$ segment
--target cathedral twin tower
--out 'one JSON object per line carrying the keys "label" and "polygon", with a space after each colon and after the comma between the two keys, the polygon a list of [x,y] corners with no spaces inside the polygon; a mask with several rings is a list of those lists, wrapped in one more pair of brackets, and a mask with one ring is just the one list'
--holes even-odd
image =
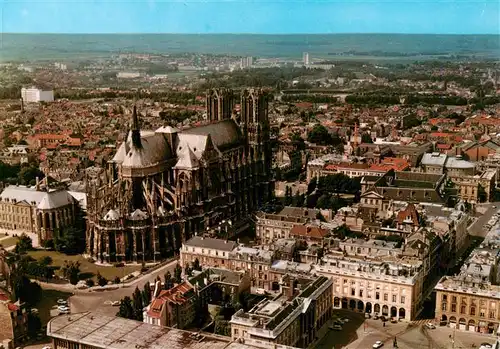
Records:
{"label": "cathedral twin tower", "polygon": [[102,262],[157,260],[171,255],[180,248],[182,242],[195,234],[200,234],[224,221],[232,220],[234,230],[244,230],[253,212],[272,196],[273,189],[267,94],[259,89],[244,90],[241,95],[239,112],[235,111],[235,92],[225,89],[214,89],[207,92],[206,107],[207,121],[203,125],[181,130],[168,126],[152,131],[140,131],[138,114],[134,108],[130,132],[105,170],[87,173],[87,253]]}

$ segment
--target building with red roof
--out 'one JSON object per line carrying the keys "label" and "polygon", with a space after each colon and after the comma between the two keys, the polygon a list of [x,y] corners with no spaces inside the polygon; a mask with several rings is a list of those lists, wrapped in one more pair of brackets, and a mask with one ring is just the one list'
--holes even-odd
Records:
{"label": "building with red roof", "polygon": [[12,347],[24,338],[27,332],[27,326],[28,314],[24,306],[19,302],[12,302],[7,294],[0,290],[0,344],[5,343],[11,343]]}

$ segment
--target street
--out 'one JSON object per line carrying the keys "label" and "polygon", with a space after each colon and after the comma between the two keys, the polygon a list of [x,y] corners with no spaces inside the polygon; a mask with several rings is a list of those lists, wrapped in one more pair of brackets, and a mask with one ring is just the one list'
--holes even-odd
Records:
{"label": "street", "polygon": [[488,335],[472,332],[454,330],[447,327],[438,327],[434,329],[429,329],[424,325],[431,320],[419,320],[411,323],[403,322],[393,323],[387,322],[384,327],[382,320],[364,319],[364,314],[343,310],[334,310],[334,316],[347,317],[350,321],[344,325],[342,331],[335,331],[331,330],[327,331],[325,336],[319,341],[315,348],[320,349],[338,349],[342,348],[351,349],[366,349],[371,348],[376,341],[383,341],[385,348],[393,348],[395,338],[399,349],[461,349],[478,347],[483,343],[494,343],[496,338],[492,335]]}
{"label": "street", "polygon": [[[76,313],[89,311],[114,316],[118,311],[118,307],[104,304],[107,301],[119,301],[126,296],[131,296],[136,287],[142,290],[147,282],[154,282],[158,275],[163,281],[164,275],[168,270],[173,276],[175,267],[178,261],[174,260],[167,264],[148,274],[144,275],[124,286],[119,284],[116,289],[99,291],[77,290],[73,285],[65,284],[53,284],[41,283],[43,289],[47,289],[73,293],[73,295],[68,300],[70,308],[72,313]],[[50,342],[47,338],[43,343],[26,346],[23,348],[30,349],[40,349]],[[51,310],[51,315],[57,316],[59,311],[55,308]]]}
{"label": "street", "polygon": [[477,219],[469,228],[469,234],[475,236],[484,237],[489,232],[483,227],[500,208],[500,202],[492,202],[494,203],[482,204],[480,205],[481,209],[485,212],[481,215],[476,215]]}
{"label": "street", "polygon": [[119,301],[126,296],[131,296],[136,287],[142,290],[146,283],[153,283],[158,276],[163,280],[165,274],[168,270],[173,276],[175,267],[178,261],[175,260],[162,267],[133,281],[129,284],[124,286],[118,285],[118,289],[98,291],[94,290],[90,292],[87,290],[73,290],[74,295],[69,300],[71,312],[74,313],[89,311],[104,313],[108,315],[115,315],[119,308],[109,305],[105,305],[105,301]]}

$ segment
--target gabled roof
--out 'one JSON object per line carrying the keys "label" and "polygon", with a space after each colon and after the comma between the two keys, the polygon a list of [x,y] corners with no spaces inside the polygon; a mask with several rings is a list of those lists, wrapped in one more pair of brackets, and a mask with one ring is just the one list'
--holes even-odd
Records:
{"label": "gabled roof", "polygon": [[376,189],[373,188],[366,191],[359,197],[363,198],[376,196],[374,197],[382,199],[385,197],[379,193]]}
{"label": "gabled roof", "polygon": [[187,145],[178,156],[179,158],[175,166],[175,168],[180,169],[194,169],[199,167],[199,162],[195,154],[191,149],[189,145]]}
{"label": "gabled roof", "polygon": [[63,190],[38,191],[34,188],[22,186],[15,186],[11,185],[6,187],[0,195],[0,199],[5,200],[7,199],[11,202],[15,201],[17,203],[32,205],[33,201],[38,209],[45,210],[66,206],[76,202],[76,201],[67,191]]}
{"label": "gabled roof", "polygon": [[183,134],[184,135],[191,135],[206,136],[210,135],[213,142],[221,151],[230,146],[242,143],[243,139],[241,132],[235,121],[231,119],[209,124],[203,126],[191,128],[183,131],[180,135],[181,138]]}

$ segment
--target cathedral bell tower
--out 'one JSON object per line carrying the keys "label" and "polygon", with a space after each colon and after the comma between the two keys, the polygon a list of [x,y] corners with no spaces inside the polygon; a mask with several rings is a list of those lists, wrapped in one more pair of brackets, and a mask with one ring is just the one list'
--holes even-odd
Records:
{"label": "cathedral bell tower", "polygon": [[272,185],[271,181],[272,175],[272,152],[270,140],[270,128],[268,116],[268,94],[261,89],[249,89],[243,91],[241,97],[241,111],[240,126],[246,142],[246,158],[256,165],[256,173],[259,177],[257,181],[259,183],[257,197],[259,201],[264,200],[268,200],[272,195]]}
{"label": "cathedral bell tower", "polygon": [[[131,141],[131,148],[130,153],[135,153],[141,155],[143,149],[140,131],[139,120],[136,107],[134,104],[131,123],[131,129],[130,133]],[[142,184],[142,177],[132,177],[132,205],[134,209],[141,208],[144,206],[144,198]]]}

